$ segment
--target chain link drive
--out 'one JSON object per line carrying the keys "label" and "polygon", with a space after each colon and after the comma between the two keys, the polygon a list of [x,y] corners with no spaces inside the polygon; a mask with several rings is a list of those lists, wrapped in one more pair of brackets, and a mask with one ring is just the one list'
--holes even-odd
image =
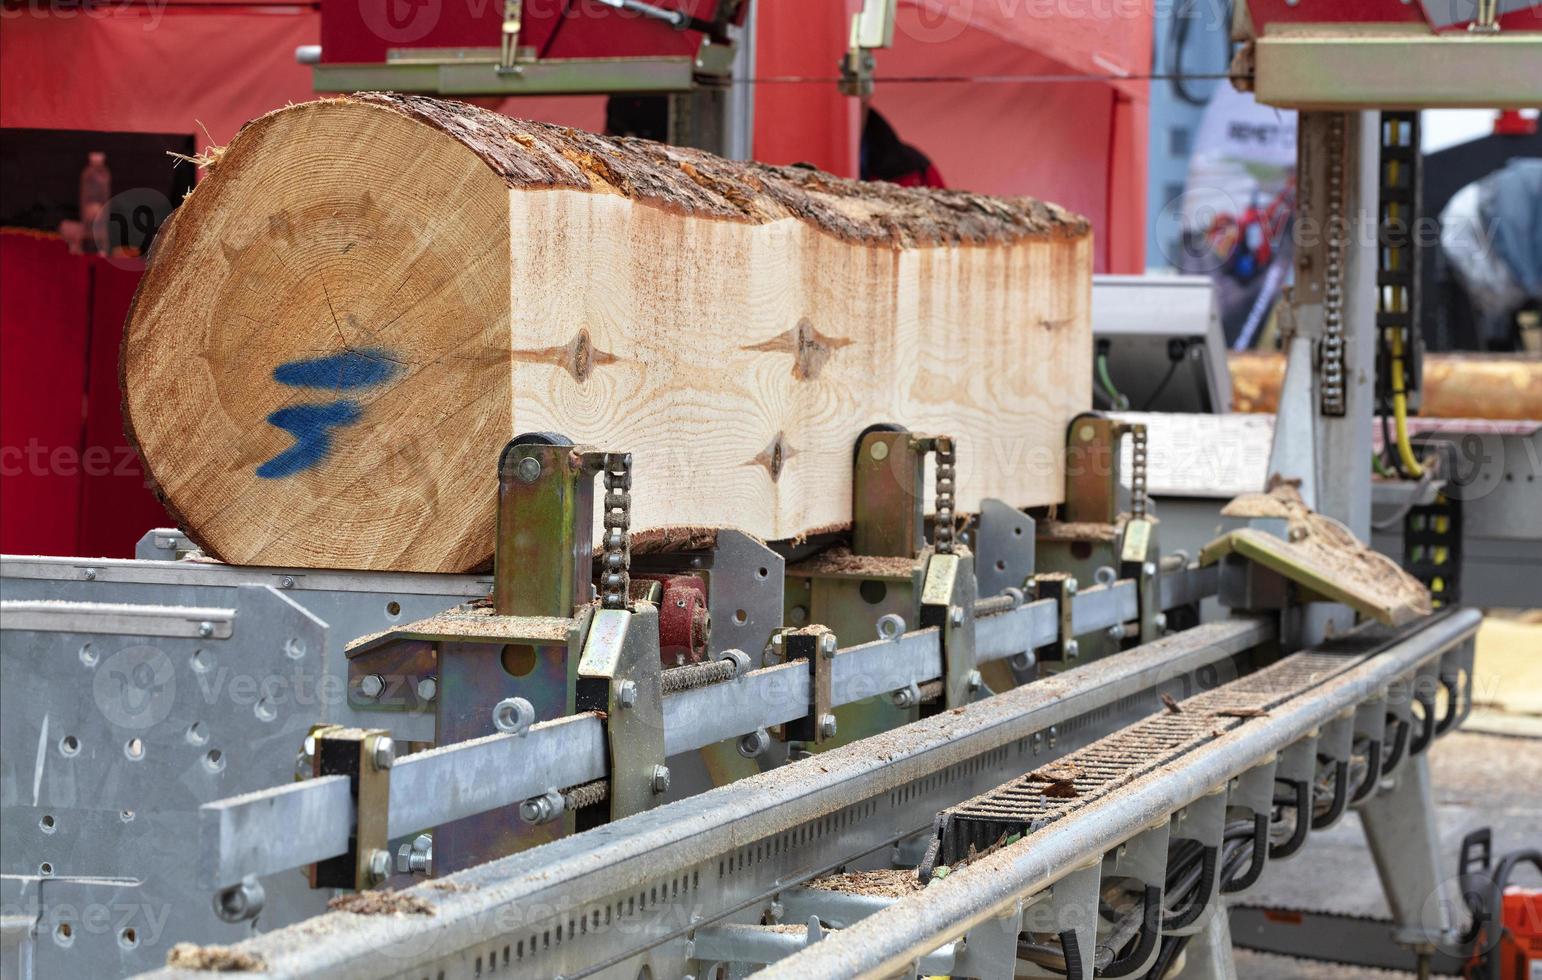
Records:
{"label": "chain link drive", "polygon": [[1344,251],[1349,230],[1345,218],[1345,176],[1344,172],[1346,119],[1343,113],[1335,113],[1328,119],[1326,149],[1328,159],[1326,217],[1324,232],[1327,236],[1323,310],[1324,333],[1321,344],[1320,385],[1320,412],[1328,416],[1343,416],[1345,412],[1345,385],[1344,296],[1345,292]]}
{"label": "chain link drive", "polygon": [[629,538],[631,471],[632,460],[630,453],[605,453],[603,466],[605,489],[603,525],[604,529],[601,586],[602,607],[608,609],[627,609],[629,604],[630,543]]}
{"label": "chain link drive", "polygon": [[938,436],[935,442],[936,485],[935,506],[934,545],[937,554],[953,554],[955,542],[955,446],[951,436]]}

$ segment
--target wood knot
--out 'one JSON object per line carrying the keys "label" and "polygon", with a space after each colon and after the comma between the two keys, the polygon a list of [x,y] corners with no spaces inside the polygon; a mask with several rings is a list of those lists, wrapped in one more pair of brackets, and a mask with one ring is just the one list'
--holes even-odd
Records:
{"label": "wood knot", "polygon": [[769,445],[751,461],[749,465],[760,465],[766,469],[773,482],[777,482],[788,460],[797,454],[797,451],[787,444],[783,433],[778,432]]}
{"label": "wood knot", "polygon": [[788,331],[762,343],[743,348],[747,350],[768,352],[789,353],[793,355],[792,374],[796,380],[815,380],[834,352],[852,343],[850,339],[823,335],[814,326],[810,318],[805,315]]}

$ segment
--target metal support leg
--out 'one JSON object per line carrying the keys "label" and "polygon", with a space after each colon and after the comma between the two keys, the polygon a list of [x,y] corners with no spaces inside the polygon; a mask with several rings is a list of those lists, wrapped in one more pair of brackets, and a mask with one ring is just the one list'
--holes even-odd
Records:
{"label": "metal support leg", "polygon": [[1391,911],[1399,941],[1412,946],[1431,946],[1452,939],[1452,917],[1443,892],[1445,884],[1441,870],[1440,847],[1427,756],[1421,755],[1405,760],[1391,789],[1377,793],[1360,808],[1362,824]]}
{"label": "metal support leg", "polygon": [[1185,961],[1183,969],[1176,975],[1176,980],[1238,980],[1233,954],[1229,918],[1224,908],[1219,908],[1208,920],[1203,929],[1190,941],[1185,950]]}

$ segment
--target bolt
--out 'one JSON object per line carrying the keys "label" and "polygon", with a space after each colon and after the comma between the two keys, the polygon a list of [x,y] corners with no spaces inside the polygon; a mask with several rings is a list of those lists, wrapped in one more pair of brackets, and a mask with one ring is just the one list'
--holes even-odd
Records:
{"label": "bolt", "polygon": [[428,874],[431,868],[432,836],[428,834],[420,834],[411,843],[401,845],[398,851],[396,869],[399,874]]}
{"label": "bolt", "polygon": [[205,621],[198,624],[198,635],[203,638],[207,638],[213,636],[214,628],[212,623]]}
{"label": "bolt", "polygon": [[385,685],[384,678],[377,674],[369,674],[360,679],[358,688],[359,692],[364,698],[372,700],[378,698],[383,692]]}
{"label": "bolt", "polygon": [[768,908],[768,914],[773,922],[779,922],[785,914],[785,906],[780,902],[773,899]]}
{"label": "bolt", "polygon": [[1167,628],[1167,618],[1165,613],[1158,613],[1154,618],[1153,622],[1157,630],[1165,631]]}
{"label": "bolt", "polygon": [[372,759],[374,765],[377,770],[388,770],[393,767],[396,756],[396,749],[393,738],[387,736],[379,736],[374,743]]}
{"label": "bolt", "polygon": [[919,703],[920,697],[919,687],[912,681],[907,687],[894,691],[891,698],[896,707],[905,708],[911,707]]}
{"label": "bolt", "polygon": [[886,459],[889,454],[889,447],[887,443],[882,441],[875,441],[870,446],[870,455],[873,460],[880,461]]}
{"label": "bolt", "polygon": [[1155,576],[1157,572],[1157,567],[1155,563],[1147,562],[1142,565],[1142,575],[1149,578]]}
{"label": "bolt", "polygon": [[214,911],[221,920],[232,924],[253,918],[261,912],[265,902],[265,891],[260,881],[254,876],[248,875],[238,884],[217,893],[213,900]]}
{"label": "bolt", "polygon": [[1047,732],[1047,743],[1050,748],[1054,748],[1058,740],[1058,730],[1057,726],[1050,726]]}
{"label": "bolt", "polygon": [[969,671],[966,681],[968,689],[972,693],[979,691],[983,685],[983,679],[979,670]]}
{"label": "bolt", "polygon": [[391,870],[391,856],[385,849],[373,849],[370,853],[368,863],[368,876],[371,884],[379,884],[389,877]]}
{"label": "bolt", "polygon": [[962,606],[955,605],[950,608],[950,620],[952,625],[956,627],[963,625],[965,615]]}
{"label": "bolt", "polygon": [[1079,641],[1072,639],[1066,642],[1064,651],[1067,659],[1076,659],[1079,655]]}
{"label": "bolt", "polygon": [[532,483],[540,476],[541,468],[539,460],[532,456],[528,456],[520,460],[517,469],[517,476],[524,483]]}
{"label": "bolt", "polygon": [[1043,736],[1041,732],[1036,732],[1032,734],[1031,743],[1031,749],[1033,754],[1037,754],[1041,751],[1043,743]]}
{"label": "bolt", "polygon": [[671,776],[669,768],[663,765],[655,765],[652,770],[651,779],[651,786],[654,793],[661,794],[669,789]]}
{"label": "bolt", "polygon": [[636,683],[630,680],[625,680],[617,687],[617,703],[624,708],[630,708],[636,705],[638,697],[638,689]]}
{"label": "bolt", "polygon": [[821,636],[819,645],[821,653],[826,659],[830,659],[834,657],[837,650],[837,639],[834,633],[826,633]]}
{"label": "bolt", "polygon": [[792,608],[789,617],[791,622],[795,625],[801,626],[807,622],[809,613],[807,608],[800,605]]}
{"label": "bolt", "polygon": [[1065,581],[1064,588],[1064,592],[1068,595],[1075,595],[1078,590],[1078,581],[1074,578],[1069,578]]}
{"label": "bolt", "polygon": [[1124,623],[1119,623],[1109,628],[1107,634],[1109,638],[1116,641],[1121,640],[1125,637],[1127,632]]}
{"label": "bolt", "polygon": [[437,693],[437,680],[433,677],[426,677],[418,681],[416,688],[417,694],[420,700],[427,702],[435,700]]}
{"label": "bolt", "polygon": [[94,568],[85,568],[82,573],[85,580],[91,581],[96,579],[97,575],[97,570]]}
{"label": "bolt", "polygon": [[820,724],[821,737],[826,739],[835,737],[837,730],[837,722],[834,714],[826,714],[821,717]]}
{"label": "bolt", "polygon": [[525,800],[520,803],[519,810],[521,818],[528,823],[537,825],[546,823],[555,819],[563,812],[564,806],[563,796],[554,788],[543,795]]}
{"label": "bolt", "polygon": [[741,756],[748,759],[754,758],[761,754],[769,745],[770,740],[769,733],[764,729],[758,729],[741,737],[738,742],[738,751]]}
{"label": "bolt", "polygon": [[280,584],[281,589],[293,589],[297,583],[294,577],[286,575],[282,577]]}

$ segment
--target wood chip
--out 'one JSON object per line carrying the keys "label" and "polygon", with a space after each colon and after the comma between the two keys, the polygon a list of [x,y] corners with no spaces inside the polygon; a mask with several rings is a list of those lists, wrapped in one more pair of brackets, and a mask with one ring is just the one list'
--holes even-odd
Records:
{"label": "wood chip", "polygon": [[201,946],[193,943],[176,943],[168,953],[166,966],[178,969],[218,972],[258,972],[266,969],[266,964],[260,957],[241,951],[233,947],[216,945]]}
{"label": "wood chip", "polygon": [[1176,714],[1183,713],[1184,710],[1172,696],[1164,692],[1161,696],[1162,702],[1169,713]]}
{"label": "wood chip", "polygon": [[422,915],[431,916],[435,914],[434,906],[422,898],[402,892],[383,890],[372,890],[347,894],[335,897],[329,901],[328,906],[330,910],[362,915]]}

